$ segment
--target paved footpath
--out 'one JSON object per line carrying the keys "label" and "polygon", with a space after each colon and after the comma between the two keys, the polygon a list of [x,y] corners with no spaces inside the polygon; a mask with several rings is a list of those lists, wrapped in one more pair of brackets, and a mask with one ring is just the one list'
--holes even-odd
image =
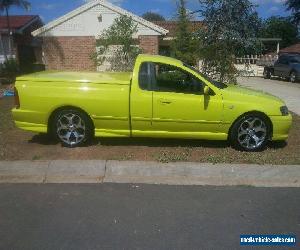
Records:
{"label": "paved footpath", "polygon": [[4,161],[0,162],[0,183],[102,183],[134,183],[157,184],[182,185],[203,185],[222,186],[247,185],[259,187],[300,187],[300,166],[245,165],[222,164],[218,165],[195,163],[175,163],[163,164],[155,162],[147,162],[105,161],[98,161],[94,160],[86,161],[67,161],[59,160],[57,161]]}
{"label": "paved footpath", "polygon": [[[58,249],[62,250],[133,249],[167,249],[236,250],[248,250],[252,249],[267,250],[292,250],[300,249],[300,216],[299,212],[300,202],[300,189],[294,188],[267,188],[233,187],[170,186],[130,184],[83,184],[47,184],[43,185],[37,184],[0,184],[0,250],[51,250]],[[254,248],[240,247],[239,241],[240,234],[291,234],[296,235],[298,242],[296,247],[260,247]]]}
{"label": "paved footpath", "polygon": [[238,83],[246,87],[252,88],[257,90],[261,90],[268,93],[272,94],[275,96],[279,97],[285,101],[290,110],[299,115],[300,115],[300,83],[291,83],[286,81],[278,80],[269,80],[257,77],[252,77],[248,78],[244,77],[238,79]]}

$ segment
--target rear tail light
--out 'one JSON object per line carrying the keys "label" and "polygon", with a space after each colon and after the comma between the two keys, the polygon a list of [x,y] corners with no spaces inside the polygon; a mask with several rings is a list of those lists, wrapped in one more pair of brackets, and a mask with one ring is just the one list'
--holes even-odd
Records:
{"label": "rear tail light", "polygon": [[20,107],[20,102],[18,92],[15,86],[14,90],[15,104],[15,108],[19,109]]}

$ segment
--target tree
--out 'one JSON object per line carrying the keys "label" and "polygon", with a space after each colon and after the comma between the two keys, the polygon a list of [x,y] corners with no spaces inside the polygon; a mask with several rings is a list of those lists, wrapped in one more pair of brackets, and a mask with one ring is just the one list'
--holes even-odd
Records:
{"label": "tree", "polygon": [[144,13],[142,16],[142,18],[151,22],[154,21],[165,21],[166,19],[161,15],[160,14],[149,11],[149,12]]}
{"label": "tree", "polygon": [[209,75],[218,80],[224,82],[236,82],[237,71],[234,66],[235,60],[235,56],[242,56],[252,51],[255,51],[258,44],[257,36],[259,28],[259,19],[253,4],[248,0],[199,0],[201,9],[200,13],[204,20],[203,28],[199,30],[198,34],[201,42],[200,55],[202,62],[202,70],[205,74]]}
{"label": "tree", "polygon": [[113,24],[106,30],[102,34],[100,38],[96,41],[97,49],[96,53],[92,56],[98,66],[103,64],[105,62],[110,62],[110,71],[127,71],[132,69],[137,55],[141,52],[136,43],[134,36],[137,32],[137,24],[135,24],[131,17],[123,15],[114,20]]}
{"label": "tree", "polygon": [[300,1],[298,0],[287,0],[286,2],[287,10],[293,11],[292,12],[292,14],[293,18],[292,19],[295,24],[299,26],[300,24]]}
{"label": "tree", "polygon": [[[291,22],[289,18],[283,17],[273,16],[264,21],[262,30],[260,33],[260,37],[265,38],[281,38],[282,40],[280,43],[282,48],[284,48],[294,44],[298,41],[298,29],[296,25]],[[271,52],[269,51],[274,51],[274,44],[265,44],[265,47],[266,51]]]}
{"label": "tree", "polygon": [[[9,11],[10,7],[15,6],[22,8],[28,11],[31,5],[30,2],[29,2],[25,0],[0,0],[0,10],[1,12],[5,11],[7,23],[7,27],[9,36],[9,52],[11,56],[12,54],[12,48],[11,41],[12,35],[10,23],[9,16]],[[5,53],[5,55],[7,61],[7,56]],[[2,47],[3,47],[3,43],[2,43]],[[1,43],[2,41],[2,39],[1,38]]]}
{"label": "tree", "polygon": [[177,3],[177,27],[175,37],[172,43],[172,53],[174,57],[187,63],[191,65],[197,65],[197,57],[198,57],[196,52],[198,48],[198,40],[191,30],[190,17],[187,11],[186,6],[186,0],[179,0]]}

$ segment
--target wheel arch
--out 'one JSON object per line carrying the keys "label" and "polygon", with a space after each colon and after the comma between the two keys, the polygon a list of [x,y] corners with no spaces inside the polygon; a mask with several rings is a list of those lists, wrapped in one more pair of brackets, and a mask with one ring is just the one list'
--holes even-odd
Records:
{"label": "wheel arch", "polygon": [[56,108],[52,111],[48,119],[47,127],[49,135],[50,134],[53,132],[51,126],[56,114],[61,111],[65,110],[69,110],[71,109],[79,111],[85,114],[89,119],[94,130],[95,128],[95,126],[93,120],[89,114],[84,110],[81,108],[71,105],[67,105]]}
{"label": "wheel arch", "polygon": [[270,128],[270,138],[268,139],[271,139],[273,135],[273,124],[271,120],[268,115],[261,111],[253,110],[254,111],[249,111],[242,114],[234,120],[234,122],[232,123],[228,132],[228,141],[230,138],[233,127],[237,121],[243,117],[244,116],[253,114],[257,114],[265,118],[268,123],[268,124]]}
{"label": "wheel arch", "polygon": [[290,71],[288,72],[288,76],[289,76],[294,72],[296,72],[294,68],[290,69]]}
{"label": "wheel arch", "polygon": [[297,74],[296,75],[297,77],[299,73],[298,72],[295,68],[292,68],[289,73],[289,76],[293,73]]}
{"label": "wheel arch", "polygon": [[274,74],[274,67],[270,66],[266,66],[265,65],[264,70],[266,70]]}

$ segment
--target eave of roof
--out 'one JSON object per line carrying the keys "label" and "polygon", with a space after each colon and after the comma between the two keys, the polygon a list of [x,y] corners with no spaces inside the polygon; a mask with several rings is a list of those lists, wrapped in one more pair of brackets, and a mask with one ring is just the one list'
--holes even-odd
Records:
{"label": "eave of roof", "polygon": [[108,1],[100,0],[95,0],[87,3],[74,10],[59,18],[36,30],[32,32],[33,37],[34,36],[38,36],[61,24],[74,17],[90,9],[99,4],[109,9],[122,15],[130,16],[135,21],[153,30],[154,30],[163,35],[166,35],[169,31],[161,27],[142,18],[119,7],[107,2]]}

